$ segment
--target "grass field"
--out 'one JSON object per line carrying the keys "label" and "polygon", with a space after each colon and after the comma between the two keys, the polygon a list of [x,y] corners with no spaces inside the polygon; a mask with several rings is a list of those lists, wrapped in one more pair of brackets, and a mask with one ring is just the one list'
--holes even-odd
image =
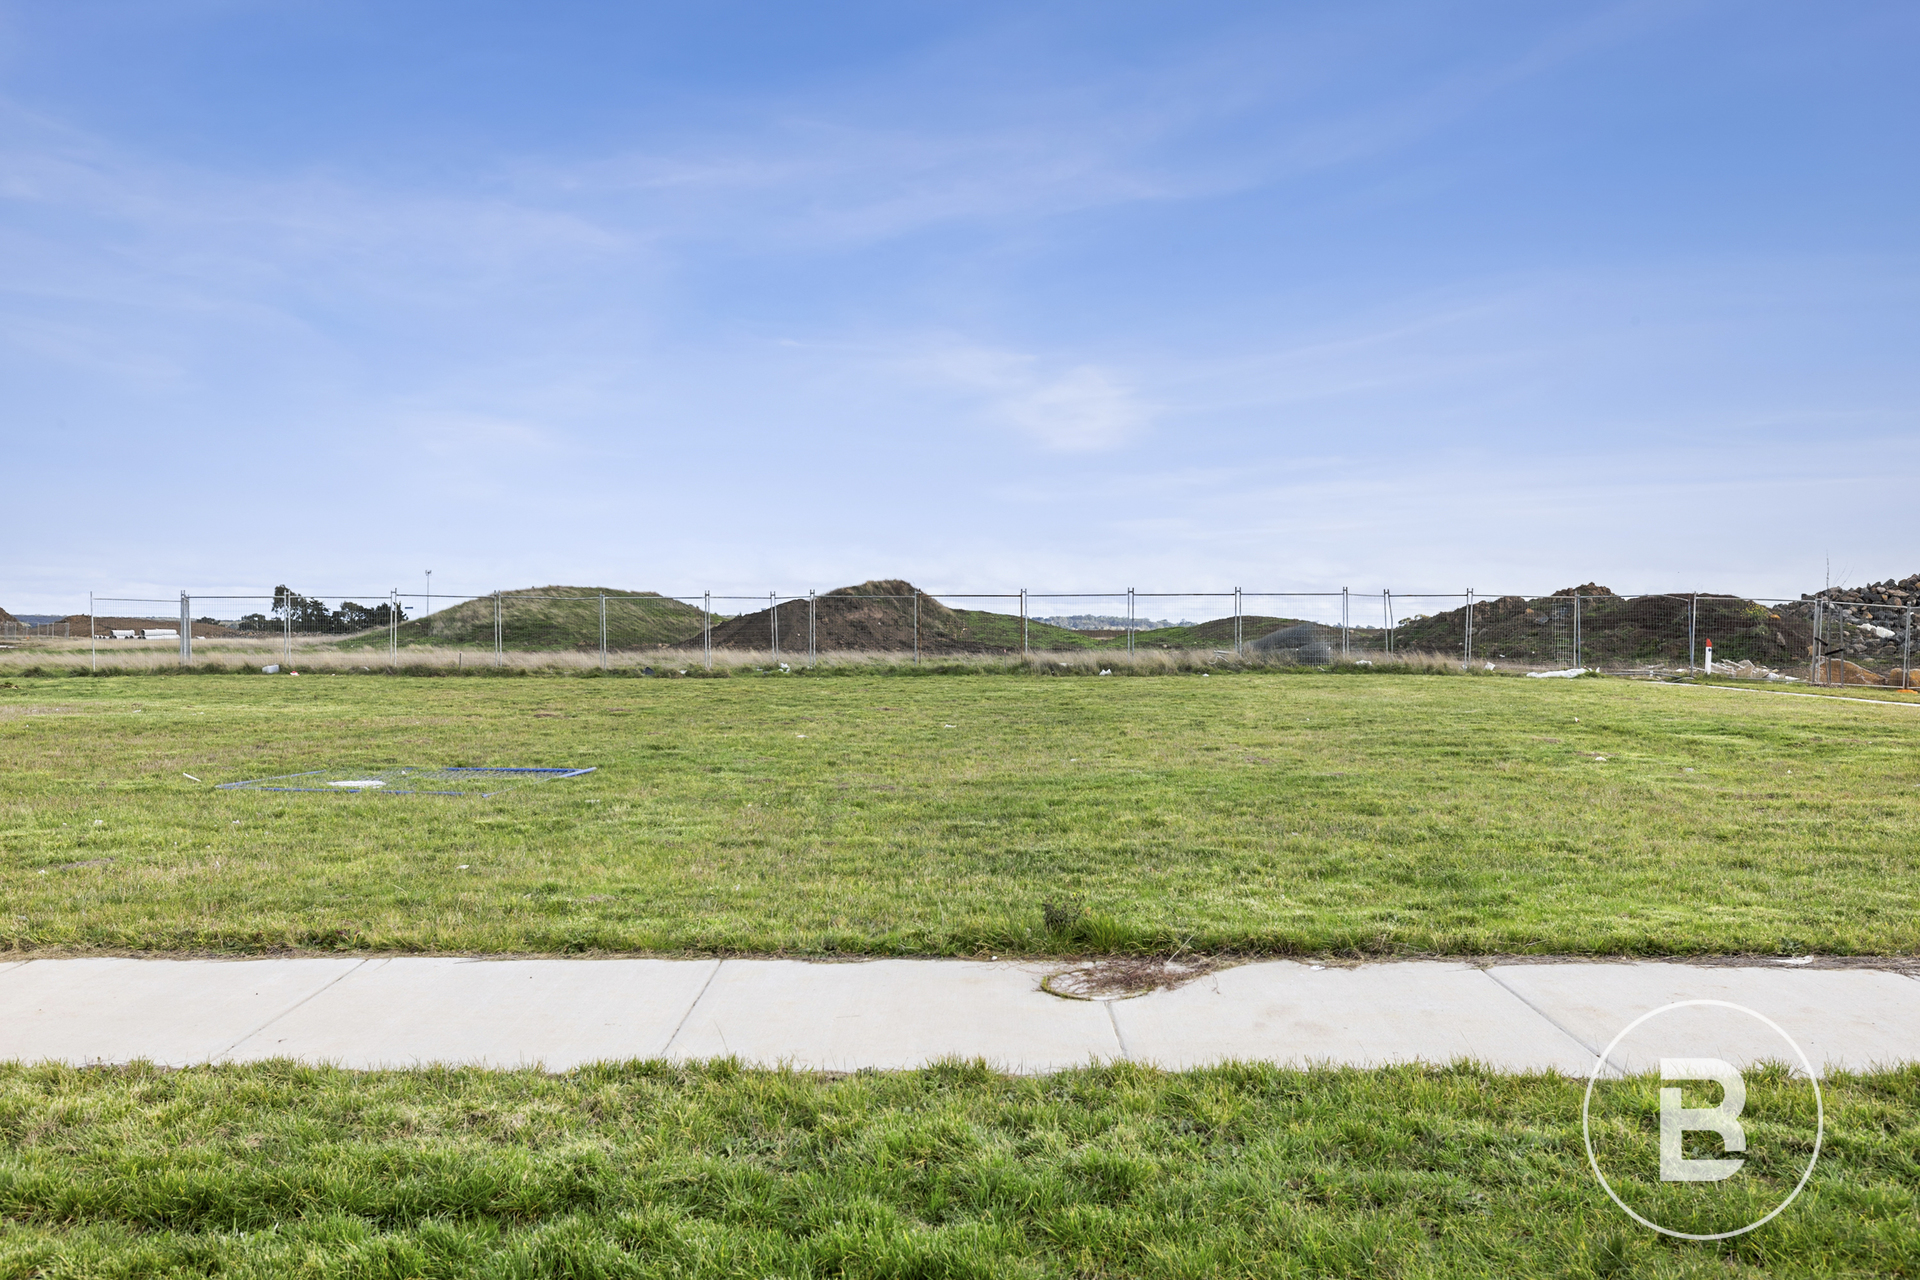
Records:
{"label": "grass field", "polygon": [[[244,1277],[1196,1277],[1201,1276],[1880,1277],[1920,1275],[1920,1206],[1913,1153],[1920,1142],[1920,1070],[1826,1079],[1827,1152],[1794,1209],[1748,1236],[1713,1245],[1673,1241],[1630,1225],[1587,1170],[1579,1122],[1583,1081],[1442,1067],[1301,1071],[1242,1065],[1173,1075],[1125,1066],[1014,1079],[965,1065],[833,1079],[708,1066],[612,1065],[555,1077],[532,1072],[434,1071],[359,1074],[281,1064],[184,1070],[0,1067],[0,1276],[98,1280],[157,1275]],[[1789,1086],[1774,1075],[1749,1075],[1755,1103]],[[1750,1192],[1763,1205],[1786,1189],[1760,1184]]]}
{"label": "grass field", "polygon": [[[525,952],[605,950],[932,954],[1194,949],[1311,952],[1912,953],[1920,943],[1918,711],[1834,700],[1727,694],[1617,682],[1408,675],[1183,674],[1131,679],[866,674],[714,679],[275,677],[14,678],[0,693],[0,940],[12,948]],[[597,774],[481,800],[215,792],[211,783],[326,767],[443,763],[598,766]],[[1079,900],[1080,923],[1049,933],[1041,907]]]}

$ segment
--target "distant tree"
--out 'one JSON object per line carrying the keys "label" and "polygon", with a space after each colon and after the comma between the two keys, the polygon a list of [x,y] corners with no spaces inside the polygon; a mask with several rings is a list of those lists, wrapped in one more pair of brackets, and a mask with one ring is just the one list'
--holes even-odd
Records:
{"label": "distant tree", "polygon": [[[344,632],[360,631],[389,626],[394,619],[395,607],[389,604],[367,606],[346,600],[335,613],[336,630]],[[399,621],[404,622],[406,617],[404,607],[398,609]]]}
{"label": "distant tree", "polygon": [[308,633],[326,633],[334,630],[334,616],[321,600],[303,596],[283,584],[274,588],[273,616],[284,624],[290,619],[293,630]]}
{"label": "distant tree", "polygon": [[[282,630],[290,618],[292,630],[310,634],[332,634],[362,631],[389,625],[396,611],[389,603],[369,606],[346,600],[338,610],[329,610],[323,601],[302,595],[283,584],[275,588],[271,615],[251,613],[239,620],[239,629],[251,631]],[[403,607],[397,610],[401,622],[407,618]]]}

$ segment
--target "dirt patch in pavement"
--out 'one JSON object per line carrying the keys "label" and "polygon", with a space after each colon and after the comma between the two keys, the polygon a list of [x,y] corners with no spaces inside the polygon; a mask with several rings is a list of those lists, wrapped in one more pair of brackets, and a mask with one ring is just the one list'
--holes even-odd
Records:
{"label": "dirt patch in pavement", "polygon": [[1060,998],[1098,1001],[1124,999],[1145,995],[1156,990],[1177,988],[1222,966],[1219,960],[1206,957],[1185,957],[1177,960],[1160,957],[1116,957],[1085,962],[1052,974],[1041,981],[1041,989]]}

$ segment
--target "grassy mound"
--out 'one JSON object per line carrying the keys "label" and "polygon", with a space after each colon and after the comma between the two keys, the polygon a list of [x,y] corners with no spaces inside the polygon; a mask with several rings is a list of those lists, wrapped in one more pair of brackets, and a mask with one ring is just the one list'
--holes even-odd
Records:
{"label": "grassy mound", "polygon": [[[1580,594],[1580,659],[1585,665],[1606,667],[1688,661],[1691,596],[1682,594],[1631,598],[1618,596],[1593,583],[1532,600],[1512,595],[1474,604],[1475,655],[1525,661],[1570,664],[1573,660],[1574,593]],[[1712,638],[1717,660],[1750,660],[1770,667],[1805,664],[1812,637],[1809,617],[1738,598],[1701,595],[1692,620],[1696,646]],[[1404,622],[1396,628],[1394,642],[1399,649],[1458,654],[1464,649],[1465,607]]]}
{"label": "grassy mound", "polygon": [[[872,580],[816,596],[812,622],[816,650],[903,652],[915,648],[917,595],[917,645],[922,653],[1018,653],[1022,646],[1021,620],[1017,615],[981,610],[953,609],[904,580]],[[777,647],[783,652],[805,653],[810,629],[807,601],[795,600],[730,619],[714,627],[713,642],[716,648],[766,650]],[[1027,643],[1033,649],[1080,649],[1111,646],[1111,642],[1098,640],[1064,628],[1028,620]]]}
{"label": "grassy mound", "polygon": [[[610,588],[555,585],[501,592],[501,635],[508,650],[548,650],[598,647],[600,640],[600,595],[610,596],[606,604],[607,644],[614,649],[680,644],[698,636],[703,622],[700,608],[648,592],[635,592]],[[400,646],[473,647],[492,650],[495,634],[495,602],[491,597],[467,601],[403,623],[399,630]],[[341,648],[385,648],[390,641],[382,629],[342,641]]]}

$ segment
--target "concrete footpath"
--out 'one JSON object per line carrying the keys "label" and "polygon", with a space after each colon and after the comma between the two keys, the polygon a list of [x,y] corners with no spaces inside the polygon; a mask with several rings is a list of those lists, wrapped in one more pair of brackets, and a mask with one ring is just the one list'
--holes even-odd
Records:
{"label": "concrete footpath", "polygon": [[[1480,965],[1440,961],[1331,966],[1276,960],[1219,969],[1175,988],[1114,1000],[1061,999],[1039,987],[1062,964],[891,959],[837,964],[776,960],[543,959],[519,960],[398,957],[230,960],[48,959],[0,964],[0,1060],[185,1064],[287,1058],[365,1068],[451,1063],[564,1069],[599,1060],[736,1058],[754,1064],[833,1070],[908,1068],[947,1058],[981,1058],[1010,1071],[1041,1072],[1123,1058],[1177,1069],[1229,1059],[1364,1065],[1469,1059],[1502,1069],[1588,1073],[1605,1045],[1638,1016],[1675,1001],[1726,1000],[1774,1020],[1821,1070],[1888,1065],[1920,1058],[1920,981],[1891,969],[1566,962]],[[1757,1022],[1714,1046],[1728,1060],[1787,1059],[1779,1041]]]}

